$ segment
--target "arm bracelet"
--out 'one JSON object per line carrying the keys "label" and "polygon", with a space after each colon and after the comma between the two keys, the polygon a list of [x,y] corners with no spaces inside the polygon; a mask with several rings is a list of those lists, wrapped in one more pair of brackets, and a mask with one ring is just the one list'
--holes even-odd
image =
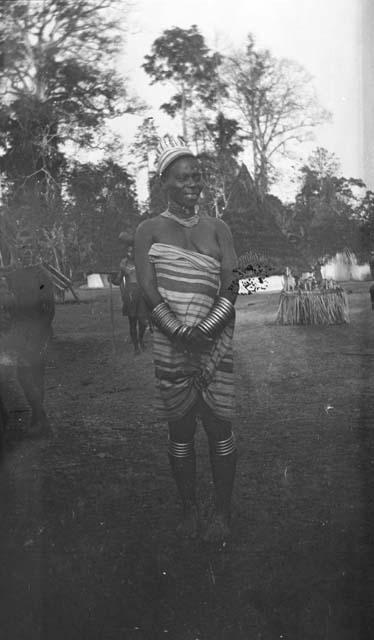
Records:
{"label": "arm bracelet", "polygon": [[180,339],[188,338],[190,335],[192,331],[192,327],[190,327],[186,325],[181,325],[177,330],[175,335]]}
{"label": "arm bracelet", "polygon": [[198,324],[198,327],[206,336],[213,337],[222,331],[231,318],[235,317],[235,312],[234,305],[226,298],[221,296],[216,301],[203,321]]}
{"label": "arm bracelet", "polygon": [[155,325],[159,328],[169,337],[175,337],[184,326],[177,318],[166,302],[161,302],[152,310],[151,317]]}

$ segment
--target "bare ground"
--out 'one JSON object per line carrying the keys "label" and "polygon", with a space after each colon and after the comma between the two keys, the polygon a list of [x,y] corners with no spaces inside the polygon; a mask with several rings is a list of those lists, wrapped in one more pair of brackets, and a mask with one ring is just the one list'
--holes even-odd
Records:
{"label": "bare ground", "polygon": [[[0,638],[6,640],[112,639],[233,640],[354,640],[374,637],[371,621],[372,583],[372,534],[374,382],[374,315],[371,311],[367,283],[350,285],[351,324],[337,327],[281,327],[274,324],[278,294],[261,294],[239,299],[236,336],[237,414],[235,426],[240,454],[234,502],[234,528],[231,542],[223,548],[178,541],[173,533],[180,509],[165,457],[166,430],[153,411],[153,368],[150,348],[136,359],[128,340],[126,320],[121,317],[118,290],[114,291],[114,334],[111,325],[108,292],[84,293],[85,302],[58,306],[47,374],[47,407],[56,435],[46,442],[29,442],[25,437],[28,416],[18,389],[13,390],[9,400],[13,414],[0,474],[1,524]],[[205,437],[199,433],[197,442],[200,504],[204,519],[212,506],[212,489]]]}

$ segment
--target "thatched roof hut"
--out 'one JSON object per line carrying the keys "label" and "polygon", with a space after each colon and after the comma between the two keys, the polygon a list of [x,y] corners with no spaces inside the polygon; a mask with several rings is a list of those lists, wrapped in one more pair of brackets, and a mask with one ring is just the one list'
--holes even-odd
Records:
{"label": "thatched roof hut", "polygon": [[273,267],[273,273],[283,273],[286,266],[299,270],[306,270],[308,266],[303,258],[281,228],[279,222],[284,215],[284,208],[280,200],[272,196],[266,196],[264,200],[259,199],[254,182],[245,164],[242,164],[238,175],[234,181],[223,217],[230,227],[233,234],[236,251],[239,256],[245,254],[253,252],[266,256]]}

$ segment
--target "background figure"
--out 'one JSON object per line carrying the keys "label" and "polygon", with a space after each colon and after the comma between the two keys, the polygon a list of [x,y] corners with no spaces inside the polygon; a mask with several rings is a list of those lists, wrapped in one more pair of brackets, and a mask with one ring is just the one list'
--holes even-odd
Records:
{"label": "background figure", "polygon": [[18,264],[13,267],[5,268],[0,282],[0,420],[4,428],[7,418],[4,393],[4,386],[11,376],[12,369],[16,368],[17,378],[32,412],[28,433],[30,437],[48,436],[52,431],[44,407],[45,367],[46,352],[52,333],[52,326],[55,310],[53,285],[49,275],[42,265],[36,262],[35,244],[32,232],[25,230],[17,235]]}
{"label": "background figure", "polygon": [[134,347],[135,354],[139,355],[141,349],[145,350],[144,336],[148,323],[149,313],[143,296],[137,282],[134,259],[134,247],[133,242],[128,244],[125,258],[121,259],[120,270],[116,276],[112,277],[113,284],[120,286],[122,301],[122,314],[128,317],[129,323],[129,328],[131,340]]}
{"label": "background figure", "polygon": [[287,266],[285,270],[285,272],[282,277],[283,285],[283,289],[286,291],[292,291],[295,289],[296,285],[296,281],[292,273],[291,269]]}
{"label": "background figure", "polygon": [[374,251],[371,251],[370,254],[369,258],[369,262],[371,277],[374,281]]}
{"label": "background figure", "polygon": [[315,280],[317,288],[321,288],[323,280],[322,271],[322,263],[321,261],[317,261],[314,266],[313,271],[313,276]]}
{"label": "background figure", "polygon": [[[371,251],[369,259],[370,272],[371,274],[371,279],[374,280],[374,251]],[[370,293],[372,309],[374,312],[374,283],[370,288]]]}

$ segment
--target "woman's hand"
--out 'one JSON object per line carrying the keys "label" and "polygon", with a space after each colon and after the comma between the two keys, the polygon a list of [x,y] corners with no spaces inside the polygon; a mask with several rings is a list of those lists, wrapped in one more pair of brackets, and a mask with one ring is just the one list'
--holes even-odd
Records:
{"label": "woman's hand", "polygon": [[213,339],[207,336],[197,327],[191,327],[181,336],[180,340],[182,347],[186,350],[192,353],[199,353],[202,351],[206,351],[210,349],[213,343]]}

